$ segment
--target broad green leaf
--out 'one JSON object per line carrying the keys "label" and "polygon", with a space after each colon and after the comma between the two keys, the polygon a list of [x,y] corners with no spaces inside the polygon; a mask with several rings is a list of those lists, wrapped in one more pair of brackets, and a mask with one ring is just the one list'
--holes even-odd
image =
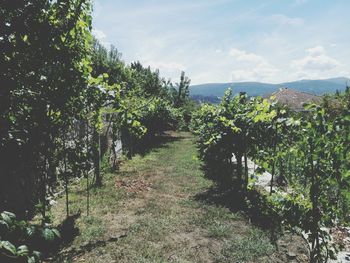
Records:
{"label": "broad green leaf", "polygon": [[16,256],[16,248],[11,242],[7,241],[0,241],[0,250],[4,250],[5,253],[12,256]]}

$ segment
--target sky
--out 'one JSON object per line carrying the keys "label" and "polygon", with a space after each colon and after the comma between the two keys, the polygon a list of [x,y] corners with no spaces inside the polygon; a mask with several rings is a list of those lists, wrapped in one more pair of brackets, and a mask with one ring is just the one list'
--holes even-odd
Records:
{"label": "sky", "polygon": [[137,61],[154,69],[159,69],[161,75],[176,82],[179,78],[181,71],[185,71],[194,84],[220,82],[257,81],[261,82],[278,83],[303,79],[323,79],[333,77],[350,77],[350,37],[349,22],[350,0],[127,0],[94,0],[93,33],[106,48],[112,44],[121,52],[126,63]]}

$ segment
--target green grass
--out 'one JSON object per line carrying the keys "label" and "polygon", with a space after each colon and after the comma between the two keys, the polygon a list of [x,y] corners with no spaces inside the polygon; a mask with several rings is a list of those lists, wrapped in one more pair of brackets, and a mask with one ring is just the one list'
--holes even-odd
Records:
{"label": "green grass", "polygon": [[105,222],[102,220],[98,218],[91,216],[87,216],[89,217],[84,217],[82,221],[81,234],[79,238],[81,238],[81,242],[84,243],[88,243],[92,241],[97,237],[103,236],[105,234],[106,230]]}
{"label": "green grass", "polygon": [[232,233],[232,227],[228,224],[218,221],[214,221],[208,228],[208,236],[211,237],[216,238],[220,238],[229,237]]}
{"label": "green grass", "polygon": [[271,255],[274,251],[274,247],[271,243],[265,232],[256,228],[251,228],[249,232],[244,236],[238,236],[234,237],[228,241],[222,249],[221,262],[227,262],[244,261],[242,262],[251,261],[256,262],[257,259],[261,257]]}
{"label": "green grass", "polygon": [[[105,245],[96,247],[90,251],[86,251],[73,259],[66,256],[65,261],[60,258],[59,262],[161,262],[216,262],[236,262],[230,260],[257,260],[268,252],[272,252],[273,248],[264,234],[260,231],[254,228],[238,213],[233,213],[228,209],[219,205],[208,204],[202,201],[197,201],[196,196],[211,187],[213,183],[205,178],[201,169],[201,162],[196,158],[197,152],[192,135],[188,133],[176,133],[173,141],[152,150],[144,156],[138,155],[131,160],[124,160],[118,173],[105,173],[103,179],[105,184],[100,189],[91,189],[90,217],[86,217],[85,179],[70,188],[70,209],[72,214],[81,211],[81,215],[76,224],[79,229],[80,233],[74,240],[71,247],[80,249],[83,244],[101,241],[107,241]],[[151,190],[134,193],[129,193],[125,188],[116,188],[115,180],[143,180],[151,184]],[[52,211],[56,224],[62,221],[64,217],[64,199],[62,198]],[[117,241],[109,242],[110,237],[121,235],[125,236]]]}

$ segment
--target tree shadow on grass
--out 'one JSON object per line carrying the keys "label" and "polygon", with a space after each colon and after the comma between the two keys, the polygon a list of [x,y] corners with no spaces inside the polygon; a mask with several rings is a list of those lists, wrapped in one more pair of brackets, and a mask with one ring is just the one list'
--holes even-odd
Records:
{"label": "tree shadow on grass", "polygon": [[205,191],[195,195],[195,200],[209,204],[228,208],[232,213],[239,213],[245,217],[249,222],[269,233],[270,241],[276,248],[278,247],[277,242],[282,232],[281,224],[282,220],[279,216],[269,204],[266,195],[262,195],[259,191],[254,189],[243,192],[233,187],[229,188],[225,188],[215,185]]}
{"label": "tree shadow on grass", "polygon": [[47,259],[49,261],[60,262],[62,261],[56,261],[56,259],[59,255],[58,252],[67,248],[71,246],[75,238],[75,237],[79,235],[79,230],[77,226],[76,225],[76,220],[80,217],[81,213],[80,212],[78,213],[70,216],[65,219],[57,228],[60,233],[60,238],[53,241],[54,242],[39,244],[41,248],[38,248],[38,250],[43,252],[43,258]]}
{"label": "tree shadow on grass", "polygon": [[134,153],[135,154],[139,154],[142,156],[144,156],[150,152],[161,148],[165,148],[169,147],[169,143],[181,140],[186,138],[185,136],[177,135],[179,134],[174,135],[174,133],[170,131],[168,131],[149,138],[145,138],[137,147]]}
{"label": "tree shadow on grass", "polygon": [[72,247],[72,244],[76,236],[80,234],[78,227],[76,225],[76,220],[80,217],[81,213],[79,213],[70,216],[63,221],[61,225],[58,226],[58,229],[62,237],[56,241],[48,246],[48,244],[41,248],[41,251],[44,251],[43,256],[46,262],[67,262],[71,262],[73,258],[86,253],[93,250],[97,248],[106,246],[110,242],[117,242],[122,238],[127,236],[124,233],[118,236],[111,237],[107,240],[99,240],[91,242],[85,243],[78,247]]}
{"label": "tree shadow on grass", "polygon": [[195,195],[195,200],[209,204],[228,208],[231,212],[236,213],[238,212],[244,215],[250,222],[259,227],[264,229],[268,229],[274,232],[279,230],[280,220],[278,216],[270,206],[267,200],[267,196],[262,194],[259,189],[252,189],[243,192],[236,187],[235,186],[227,187],[227,185],[222,185],[214,184],[213,186],[205,191]]}
{"label": "tree shadow on grass", "polygon": [[255,226],[265,230],[266,234],[268,234],[270,241],[277,249],[272,257],[279,260],[270,262],[292,262],[290,257],[295,257],[299,259],[294,262],[309,262],[310,256],[309,245],[305,238],[295,232],[291,231],[284,232],[281,219],[277,213],[269,204],[267,198],[269,197],[261,191],[265,191],[262,189],[252,189],[243,194],[233,188],[227,189],[215,185],[203,192],[199,193],[195,196],[195,200],[212,205],[227,207],[231,212],[235,213],[239,212]]}
{"label": "tree shadow on grass", "polygon": [[126,233],[119,234],[121,235],[110,237],[109,239],[105,240],[99,240],[91,242],[85,243],[78,247],[71,247],[71,242],[65,243],[65,245],[60,247],[60,250],[59,250],[54,254],[55,255],[48,260],[51,262],[68,262],[66,261],[71,262],[71,260],[86,253],[99,248],[101,247],[105,247],[108,243],[113,242],[117,242],[121,239],[128,236],[127,235]]}

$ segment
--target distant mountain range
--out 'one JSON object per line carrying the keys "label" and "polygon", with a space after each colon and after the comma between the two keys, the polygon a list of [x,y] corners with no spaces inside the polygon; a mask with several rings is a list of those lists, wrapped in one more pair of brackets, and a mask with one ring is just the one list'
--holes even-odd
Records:
{"label": "distant mountain range", "polygon": [[322,95],[328,93],[334,93],[338,90],[341,91],[345,90],[347,84],[350,85],[350,78],[340,77],[338,78],[334,78],[319,80],[303,80],[278,84],[274,84],[255,82],[245,82],[223,83],[211,83],[196,85],[192,85],[190,88],[190,92],[191,96],[219,97],[223,96],[225,92],[230,86],[234,94],[241,92],[246,92],[248,96],[261,96],[269,94],[276,91],[280,88],[284,87],[293,89],[304,92],[310,93],[316,95]]}

